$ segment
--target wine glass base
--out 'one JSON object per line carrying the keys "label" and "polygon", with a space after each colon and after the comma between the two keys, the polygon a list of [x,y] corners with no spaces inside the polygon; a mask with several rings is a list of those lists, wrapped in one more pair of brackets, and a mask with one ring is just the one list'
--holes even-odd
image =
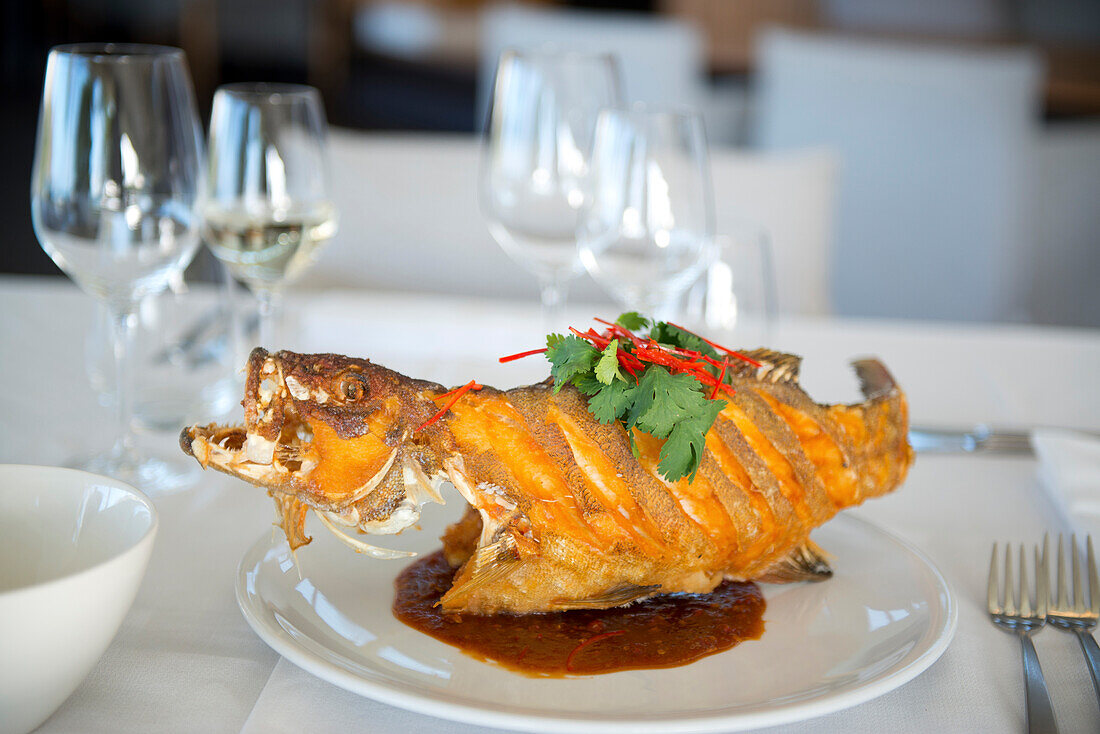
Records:
{"label": "wine glass base", "polygon": [[114,452],[78,458],[68,463],[69,467],[112,477],[132,485],[151,496],[162,496],[189,488],[197,484],[201,474],[201,467],[193,460],[181,455],[178,459],[170,456],[152,455],[143,452],[135,455],[121,456]]}

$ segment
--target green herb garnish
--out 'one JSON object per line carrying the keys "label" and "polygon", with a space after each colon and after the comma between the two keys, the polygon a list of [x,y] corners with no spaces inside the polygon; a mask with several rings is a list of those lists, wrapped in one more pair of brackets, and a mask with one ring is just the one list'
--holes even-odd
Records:
{"label": "green herb garnish", "polygon": [[729,361],[731,357],[759,367],[759,363],[735,351],[724,348],[675,324],[650,320],[634,312],[626,312],[613,323],[595,319],[606,327],[603,332],[570,330],[570,335],[552,334],[547,337],[547,348],[500,358],[502,363],[541,352],[550,360],[555,393],[570,383],[588,397],[589,410],[600,423],[608,424],[618,420],[626,430],[635,451],[632,430],[638,430],[664,440],[658,459],[658,470],[665,479],[674,482],[686,476],[692,482],[702,459],[706,436],[726,402],[716,398],[719,391],[732,394]]}

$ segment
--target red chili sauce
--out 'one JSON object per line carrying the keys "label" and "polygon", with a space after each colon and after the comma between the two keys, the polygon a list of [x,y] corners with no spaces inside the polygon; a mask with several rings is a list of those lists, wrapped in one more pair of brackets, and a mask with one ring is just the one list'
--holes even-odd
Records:
{"label": "red chili sauce", "polygon": [[455,571],[439,551],[412,564],[395,580],[394,615],[410,627],[456,647],[476,658],[492,661],[512,670],[534,676],[551,677],[598,674],[633,669],[676,667],[730,648],[747,639],[758,639],[762,633],[765,600],[755,583],[725,582],[709,594],[661,595],[626,607],[519,615],[510,614],[480,615],[445,613],[435,605],[451,585]]}

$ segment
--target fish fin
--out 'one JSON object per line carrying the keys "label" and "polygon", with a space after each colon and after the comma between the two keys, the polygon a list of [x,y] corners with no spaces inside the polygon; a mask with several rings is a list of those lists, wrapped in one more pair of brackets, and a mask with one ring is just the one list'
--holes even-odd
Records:
{"label": "fish fin", "polygon": [[[416,556],[416,552],[389,549],[383,548],[366,543],[348,535],[333,522],[333,518],[338,516],[326,511],[316,511],[315,515],[330,532],[337,539],[357,552],[365,554],[375,558],[389,560]],[[363,534],[363,530],[359,530],[359,534]]]}
{"label": "fish fin", "polygon": [[418,462],[412,457],[404,456],[402,460],[402,476],[405,487],[406,494],[418,507],[429,501],[444,505],[445,501],[439,490],[442,479],[432,481]]}
{"label": "fish fin", "polygon": [[898,390],[897,384],[892,375],[879,360],[871,358],[852,361],[852,365],[859,380],[861,393],[869,400],[873,400],[891,395]]}
{"label": "fish fin", "polygon": [[292,551],[311,542],[312,538],[306,535],[304,527],[306,514],[308,507],[293,496],[280,494],[272,495],[275,502],[277,519],[276,525],[283,530]]}
{"label": "fish fin", "polygon": [[445,608],[456,606],[477,590],[509,573],[519,560],[515,539],[510,534],[501,534],[500,538],[492,544],[478,548],[462,567],[456,576],[456,582],[436,604]]}
{"label": "fish fin", "polygon": [[802,359],[800,356],[763,348],[740,352],[753,360],[761,363],[761,367],[753,369],[751,365],[744,365],[758,380],[775,383],[797,383],[799,376]]}
{"label": "fish fin", "polygon": [[768,583],[790,583],[804,581],[820,581],[831,577],[833,572],[827,561],[827,554],[812,541],[808,540],[772,565],[752,580]]}
{"label": "fish fin", "polygon": [[452,568],[457,569],[463,565],[476,551],[483,525],[480,513],[474,508],[468,505],[465,513],[462,518],[446,528],[440,539],[442,543],[444,555],[448,563]]}
{"label": "fish fin", "polygon": [[661,588],[659,584],[643,586],[629,583],[625,583],[614,587],[601,594],[581,599],[557,599],[552,601],[549,606],[549,611],[561,611],[573,609],[600,609],[621,606],[646,598],[658,592]]}

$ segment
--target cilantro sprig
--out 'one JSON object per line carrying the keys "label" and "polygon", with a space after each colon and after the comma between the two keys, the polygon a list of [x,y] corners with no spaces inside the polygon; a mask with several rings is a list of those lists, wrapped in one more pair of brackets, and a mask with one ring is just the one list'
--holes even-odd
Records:
{"label": "cilantro sprig", "polygon": [[552,334],[547,337],[547,347],[501,358],[501,363],[543,352],[550,362],[555,394],[569,384],[587,396],[590,413],[601,423],[608,424],[618,421],[626,430],[636,455],[633,434],[634,429],[664,440],[658,459],[658,471],[670,482],[686,477],[693,482],[703,456],[706,436],[726,402],[716,397],[719,392],[732,393],[728,369],[730,357],[761,366],[753,360],[669,322],[654,322],[634,312],[626,312],[613,323],[595,319],[606,327],[601,333],[589,328],[585,333],[571,327],[569,335]]}

